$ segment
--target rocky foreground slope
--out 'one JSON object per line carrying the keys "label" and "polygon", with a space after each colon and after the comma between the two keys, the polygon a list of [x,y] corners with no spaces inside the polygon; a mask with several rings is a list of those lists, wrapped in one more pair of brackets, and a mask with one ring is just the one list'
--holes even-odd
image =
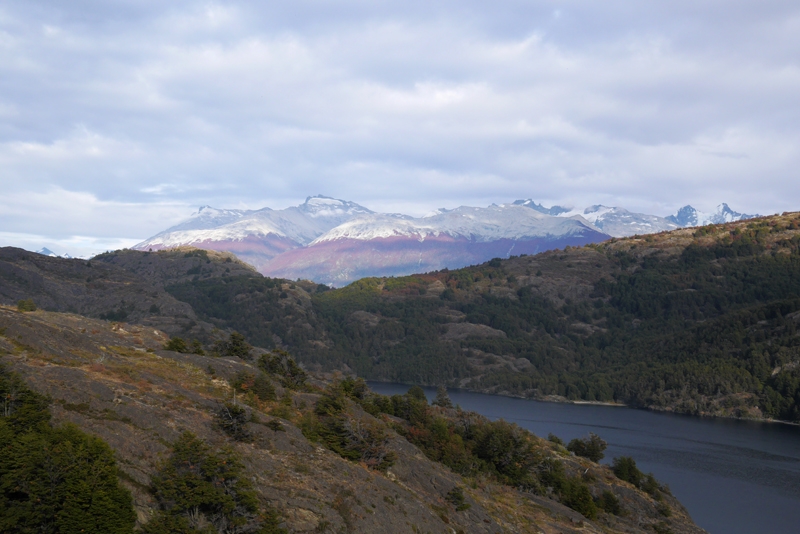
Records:
{"label": "rocky foreground slope", "polygon": [[[281,526],[292,532],[701,532],[667,490],[656,485],[645,492],[617,478],[609,468],[569,454],[563,447],[526,434],[509,425],[496,427],[518,438],[530,461],[530,473],[516,473],[528,486],[508,486],[512,472],[499,460],[481,460],[495,467],[480,470],[463,468],[464,475],[430,459],[436,448],[413,446],[427,420],[451,429],[456,420],[487,428],[480,418],[453,409],[433,407],[407,396],[394,401],[417,411],[408,419],[386,413],[386,402],[362,390],[347,389],[323,377],[304,379],[282,354],[253,348],[247,360],[163,351],[169,336],[151,326],[87,318],[76,314],[39,311],[25,313],[4,305],[0,309],[0,360],[6,371],[19,374],[33,390],[48,395],[55,424],[68,421],[109,443],[116,455],[122,483],[132,492],[138,525],[146,524],[159,508],[151,488],[153,474],[183,432],[191,431],[213,449],[228,445],[242,461],[260,502],[277,511]],[[362,433],[379,455],[325,437],[331,422]],[[233,434],[221,418],[222,409],[229,406],[237,390],[237,405],[245,415]],[[574,503],[560,496],[570,488],[584,488],[601,505]],[[585,511],[592,520],[557,501],[561,500]]]}

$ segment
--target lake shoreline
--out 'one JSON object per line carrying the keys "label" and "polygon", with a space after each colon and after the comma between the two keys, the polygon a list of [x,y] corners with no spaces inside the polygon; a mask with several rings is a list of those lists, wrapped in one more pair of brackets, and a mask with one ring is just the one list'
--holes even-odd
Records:
{"label": "lake shoreline", "polygon": [[[493,396],[552,403],[627,408],[658,413],[667,413],[704,419],[712,418],[777,424],[800,427],[800,422],[788,421],[768,418],[754,417],[743,417],[730,415],[710,414],[697,414],[678,411],[673,409],[650,406],[644,407],[617,402],[599,401],[572,400],[556,395],[529,397],[504,391],[499,392],[495,391],[465,388],[448,388],[449,391],[458,391],[483,394]],[[368,379],[368,382],[387,384],[400,384],[412,387],[418,384],[407,384],[400,382]],[[421,387],[436,387],[427,385]]]}

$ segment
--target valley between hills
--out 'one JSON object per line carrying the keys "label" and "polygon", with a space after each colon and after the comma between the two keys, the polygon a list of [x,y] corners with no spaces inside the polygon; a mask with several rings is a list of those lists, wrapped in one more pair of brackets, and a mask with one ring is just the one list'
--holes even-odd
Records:
{"label": "valley between hills", "polygon": [[[356,377],[418,385],[436,385],[547,400],[612,403],[694,414],[800,422],[800,213],[788,214],[629,238],[404,277],[362,279],[338,290],[307,281],[266,278],[231,254],[188,248],[149,252],[120,250],[82,261],[53,258],[11,248],[0,249],[0,385],[5,401],[0,436],[9,451],[1,465],[3,505],[25,520],[50,522],[52,532],[71,531],[59,523],[88,508],[57,503],[31,508],[44,473],[24,470],[30,443],[51,443],[113,457],[120,474],[86,490],[134,511],[107,524],[97,519],[93,532],[310,532],[701,532],[666,488],[623,458],[610,467],[597,464],[604,446],[592,436],[565,445],[553,435],[548,441],[502,421],[494,422],[448,405],[446,397],[432,406],[415,390],[389,398],[371,393]],[[206,484],[205,497],[178,501],[171,480]],[[218,476],[180,466],[229,465]]]}

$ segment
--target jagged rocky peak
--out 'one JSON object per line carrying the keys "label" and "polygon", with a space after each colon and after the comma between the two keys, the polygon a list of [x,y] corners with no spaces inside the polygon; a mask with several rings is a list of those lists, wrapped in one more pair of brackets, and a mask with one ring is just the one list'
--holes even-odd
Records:
{"label": "jagged rocky peak", "polygon": [[58,257],[58,255],[49,249],[45,247],[44,247],[39,250],[35,251],[38,255],[39,254],[52,257]]}
{"label": "jagged rocky peak", "polygon": [[631,212],[623,208],[617,207],[611,207],[599,204],[593,205],[584,209],[576,208],[566,208],[562,206],[555,206],[548,208],[529,199],[514,201],[514,205],[527,207],[547,215],[559,217],[574,217],[578,216],[589,222],[596,228],[614,237],[622,237],[640,234],[654,233],[676,229],[677,225],[664,218],[652,215]]}
{"label": "jagged rocky peak", "polygon": [[690,205],[686,205],[678,210],[676,214],[665,217],[670,221],[682,227],[697,226],[698,224],[697,210]]}
{"label": "jagged rocky peak", "polygon": [[564,214],[571,210],[562,206],[555,205],[549,208],[537,203],[531,199],[527,199],[525,200],[517,200],[513,202],[513,205],[518,205],[528,207],[546,215],[556,216]]}
{"label": "jagged rocky peak", "polygon": [[702,212],[689,205],[680,208],[675,215],[670,215],[666,219],[683,227],[702,226],[710,224],[718,224],[754,218],[761,216],[757,214],[753,215],[737,212],[731,209],[727,203],[721,203],[713,213],[708,213]]}

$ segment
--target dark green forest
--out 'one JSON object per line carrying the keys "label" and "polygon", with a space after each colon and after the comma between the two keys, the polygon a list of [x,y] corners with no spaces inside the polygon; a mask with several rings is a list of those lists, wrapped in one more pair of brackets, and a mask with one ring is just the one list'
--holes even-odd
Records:
{"label": "dark green forest", "polygon": [[10,533],[70,534],[74,533],[117,534],[132,533],[136,517],[134,512],[130,493],[119,485],[117,469],[112,449],[102,440],[84,433],[77,426],[69,424],[54,427],[50,422],[49,399],[27,388],[19,377],[0,366],[0,488],[0,532]]}
{"label": "dark green forest", "polygon": [[[197,280],[171,285],[166,288],[175,298],[191,304],[201,317],[223,328],[231,328],[243,334],[249,342],[257,346],[271,348],[275,346],[275,335],[285,343],[294,347],[300,346],[313,337],[312,333],[322,328],[314,313],[299,306],[292,306],[287,310],[285,301],[296,298],[280,288],[283,280],[248,276],[232,276],[232,277]],[[303,289],[313,292],[328,290],[327,286],[303,283]]]}
{"label": "dark green forest", "polygon": [[[615,402],[693,414],[712,413],[800,421],[800,239],[798,217],[699,228],[687,245],[678,248],[660,244],[672,238],[664,234],[506,260],[497,259],[480,266],[401,278],[363,279],[336,291],[304,282],[305,302],[285,285],[290,282],[262,278],[234,278],[188,282],[167,288],[174,296],[191,304],[202,318],[243,333],[253,345],[286,347],[304,363],[331,368],[346,365],[361,377],[425,385],[456,385],[469,377],[468,388],[542,398],[555,395],[571,400]],[[591,282],[591,292],[582,296],[556,298],[544,293],[536,283],[557,276],[574,278],[574,284]],[[453,339],[444,336],[456,312],[460,322],[489,326],[505,335]],[[531,363],[523,369],[491,363],[521,358]]]}

